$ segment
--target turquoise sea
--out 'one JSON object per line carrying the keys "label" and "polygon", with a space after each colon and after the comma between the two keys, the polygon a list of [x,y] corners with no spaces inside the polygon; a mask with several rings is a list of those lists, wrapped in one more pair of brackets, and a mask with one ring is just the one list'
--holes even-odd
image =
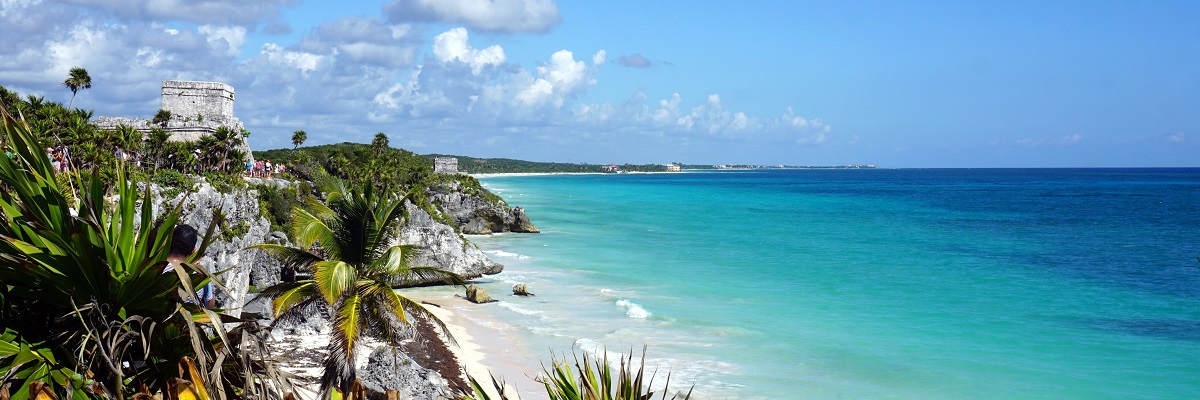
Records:
{"label": "turquoise sea", "polygon": [[[502,302],[487,305],[487,312],[511,325],[522,344],[511,351],[544,362],[551,352],[637,353],[647,344],[647,364],[678,389],[693,385],[702,398],[995,399],[1200,398],[1200,169],[877,169],[873,170],[768,170],[646,174],[489,177],[481,181],[511,204],[523,207],[543,233],[471,237],[475,243],[507,269],[481,283]],[[516,282],[527,283],[536,297],[505,296]]]}

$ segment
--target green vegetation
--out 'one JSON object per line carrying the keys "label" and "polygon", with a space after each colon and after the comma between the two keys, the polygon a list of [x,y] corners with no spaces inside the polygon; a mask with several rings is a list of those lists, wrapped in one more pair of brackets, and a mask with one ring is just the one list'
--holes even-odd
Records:
{"label": "green vegetation", "polygon": [[169,122],[172,117],[171,111],[163,109],[159,109],[154,116],[151,121],[151,123],[159,125],[161,127],[165,128]]}
{"label": "green vegetation", "polygon": [[307,139],[307,135],[306,131],[302,130],[295,130],[292,137],[292,142],[294,146],[294,150],[304,143]]}
{"label": "green vegetation", "polygon": [[[471,157],[436,154],[425,155],[430,160],[437,157],[450,157],[458,160],[458,168],[460,172],[472,174],[487,173],[596,173],[611,172],[607,164],[560,163],[556,162],[538,162],[501,158],[475,158]],[[624,164],[618,166],[620,170],[630,172],[666,172],[666,166],[658,164],[646,164],[640,165]]]}
{"label": "green vegetation", "polygon": [[250,230],[250,224],[246,221],[242,221],[238,224],[233,226],[227,226],[229,225],[222,226],[221,237],[224,241],[229,242],[236,238],[244,236]]}
{"label": "green vegetation", "polygon": [[73,100],[80,89],[90,89],[92,85],[91,78],[86,69],[78,67],[74,67],[69,70],[69,76],[63,83],[63,85],[72,91],[72,98],[67,108],[69,109],[73,108]]}
{"label": "green vegetation", "polygon": [[287,321],[324,311],[330,320],[331,335],[328,354],[322,364],[324,371],[321,381],[322,398],[327,398],[335,389],[341,393],[351,393],[356,377],[354,354],[362,336],[372,337],[394,346],[399,345],[404,329],[396,329],[391,321],[410,324],[408,314],[425,316],[445,329],[441,322],[420,304],[397,293],[393,288],[431,279],[461,286],[462,278],[450,272],[430,267],[413,267],[408,262],[415,248],[411,246],[393,244],[398,227],[406,218],[403,196],[378,191],[370,185],[360,188],[330,187],[325,190],[328,200],[324,203],[308,197],[305,208],[293,208],[291,237],[297,248],[275,244],[260,244],[251,247],[263,250],[307,278],[265,288],[259,296],[273,299],[272,306],[276,321]]}
{"label": "green vegetation", "polygon": [[[154,127],[145,134],[131,126],[119,126],[114,129],[99,129],[91,124],[92,112],[69,108],[36,96],[22,97],[0,85],[0,107],[15,115],[20,115],[29,126],[35,143],[42,149],[52,149],[55,156],[61,156],[65,170],[98,170],[103,182],[115,181],[115,169],[119,164],[133,172],[148,169],[152,172],[161,169],[171,169],[181,172],[209,172],[233,178],[243,169],[243,163],[247,155],[239,149],[249,132],[225,128],[219,129],[212,135],[205,135],[195,142],[168,141],[171,135],[160,127]],[[72,78],[63,84],[75,90],[89,88],[92,81],[84,76],[77,79]],[[215,179],[229,183],[234,179]],[[166,115],[155,115],[160,119]]]}
{"label": "green vegetation", "polygon": [[270,160],[276,164],[282,164],[288,167],[288,174],[297,179],[315,182],[320,186],[323,181],[333,178],[347,181],[350,186],[370,185],[380,189],[402,192],[417,185],[433,173],[431,161],[405,150],[374,147],[370,145],[354,143],[341,143],[331,145],[311,146],[301,150],[281,149],[254,152],[254,158],[258,160]]}
{"label": "green vegetation", "polygon": [[[374,145],[345,143],[307,147],[303,149],[280,149],[254,152],[255,158],[289,166],[285,175],[296,180],[312,182],[321,188],[342,181],[352,187],[371,186],[380,191],[398,195],[404,195],[440,222],[452,224],[449,216],[439,212],[426,196],[426,190],[440,190],[442,184],[457,183],[459,191],[477,195],[497,204],[502,200],[482,187],[478,180],[469,176],[434,174],[432,160],[405,150],[379,146],[386,145],[386,136],[377,135]],[[278,221],[285,226],[285,218],[279,216]]]}
{"label": "green vegetation", "polygon": [[[280,394],[287,384],[268,360],[261,359],[253,322],[228,331],[219,321],[228,316],[180,300],[196,297],[196,290],[216,279],[195,261],[204,253],[217,222],[209,226],[197,253],[174,269],[175,274],[163,273],[178,207],[154,218],[149,188],[138,194],[138,178],[127,179],[124,165],[114,166],[115,179],[106,182],[96,169],[89,176],[78,172],[56,174],[42,147],[36,129],[2,109],[4,139],[14,156],[0,158],[0,238],[0,361],[0,370],[6,371],[1,398],[119,398],[138,392],[135,398],[165,392],[177,396],[186,393],[203,398],[263,397],[268,391]],[[72,189],[78,192],[77,201],[63,195]],[[65,188],[60,177],[68,177]]]}
{"label": "green vegetation", "polygon": [[[552,400],[650,400],[656,393],[653,388],[653,376],[647,377],[645,373],[645,349],[640,362],[635,368],[632,354],[619,359],[616,374],[606,356],[600,359],[594,359],[585,354],[581,356],[575,355],[574,370],[566,359],[552,358],[550,367],[544,367],[537,380],[545,387],[547,397]],[[472,400],[491,400],[491,397],[474,377],[469,377],[473,392],[464,394],[462,398]],[[509,399],[504,390],[504,384],[493,376],[492,385],[501,400]],[[661,390],[660,399],[668,399],[669,375]],[[672,394],[669,399],[690,399],[691,390],[684,394]]]}
{"label": "green vegetation", "polygon": [[271,226],[271,231],[286,231],[291,222],[291,213],[292,209],[300,205],[300,191],[292,187],[282,188],[278,188],[268,185],[257,185],[252,188],[258,193],[258,201],[260,208],[260,214],[267,218]]}
{"label": "green vegetation", "polygon": [[[201,178],[225,194],[248,187],[240,175],[246,155],[238,150],[250,132],[223,128],[194,142],[174,142],[163,128],[173,116],[160,109],[148,130],[125,126],[103,131],[90,124],[91,111],[74,110],[35,96],[24,98],[0,86],[0,106],[4,130],[0,141],[13,155],[0,158],[0,368],[5,374],[0,398],[194,398],[198,399],[283,398],[293,387],[266,356],[266,332],[253,323],[183,301],[209,282],[221,286],[215,275],[196,263],[216,236],[229,241],[250,231],[249,223],[226,224],[218,211],[207,229],[198,252],[168,274],[163,272],[172,229],[179,219],[181,203],[163,205],[166,212],[155,217],[149,182],[158,185],[168,199],[194,192]],[[297,149],[308,137],[303,130],[293,134],[294,148],[259,152],[254,155],[289,167],[284,176],[297,181],[292,187],[257,186],[260,211],[276,229],[290,231],[295,247],[269,244],[254,245],[281,260],[300,279],[252,291],[270,299],[279,322],[320,311],[330,317],[332,337],[321,382],[324,399],[356,392],[354,351],[364,336],[395,345],[409,333],[409,317],[421,314],[445,329],[424,307],[391,289],[435,279],[461,286],[462,277],[436,268],[409,266],[413,246],[392,246],[399,225],[407,222],[406,201],[411,201],[446,223],[450,216],[437,212],[427,195],[453,189],[502,203],[471,176],[434,174],[431,159],[391,147],[382,132],[369,145],[346,143]],[[623,360],[615,381],[606,359],[592,366],[585,356],[578,383],[570,378],[570,369],[556,361],[545,379],[562,393],[641,392],[642,373]],[[54,168],[45,148],[69,148],[69,168]],[[73,80],[63,83],[75,92],[91,86],[90,78]],[[221,322],[240,322],[232,330]],[[120,154],[141,155],[136,161]]]}

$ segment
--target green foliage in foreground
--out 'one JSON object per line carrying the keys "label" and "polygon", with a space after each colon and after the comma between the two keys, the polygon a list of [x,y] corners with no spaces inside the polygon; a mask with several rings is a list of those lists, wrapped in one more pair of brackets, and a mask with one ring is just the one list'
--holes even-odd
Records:
{"label": "green foliage in foreground", "polygon": [[[96,170],[88,177],[77,172],[56,174],[29,125],[0,108],[6,140],[15,156],[0,158],[0,329],[0,371],[4,371],[0,398],[29,399],[31,390],[48,391],[67,398],[122,398],[144,384],[154,391],[168,391],[167,382],[187,378],[210,398],[261,397],[270,392],[279,393],[285,383],[270,364],[261,360],[263,337],[254,335],[252,322],[229,331],[219,322],[229,316],[180,300],[196,297],[196,290],[216,277],[194,262],[204,253],[217,223],[210,225],[198,251],[171,273],[163,273],[179,208],[175,208],[154,219],[150,189],[137,193],[138,179],[127,179],[123,166],[115,167],[116,180],[109,187]],[[191,359],[206,375],[200,378],[177,374]],[[63,195],[69,190],[78,190],[76,200]]]}
{"label": "green foliage in foreground", "polygon": [[[542,372],[536,379],[543,384],[547,395],[552,400],[650,400],[656,393],[653,387],[653,374],[647,378],[645,374],[645,349],[639,363],[635,368],[632,354],[619,359],[619,366],[615,373],[607,356],[597,359],[584,355],[576,355],[573,369],[564,356],[563,359],[552,358],[550,367],[543,366]],[[461,398],[465,400],[493,400],[474,377],[469,377],[473,393],[464,393]],[[509,399],[502,382],[492,376],[492,385],[501,400]],[[659,391],[661,399],[668,399],[669,376]],[[669,398],[686,400],[690,398],[691,390],[684,394],[672,394]]]}

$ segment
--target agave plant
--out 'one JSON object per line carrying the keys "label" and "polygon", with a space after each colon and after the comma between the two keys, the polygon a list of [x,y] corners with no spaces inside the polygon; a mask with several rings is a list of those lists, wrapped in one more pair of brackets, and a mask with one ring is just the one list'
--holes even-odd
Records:
{"label": "agave plant", "polygon": [[[645,373],[645,348],[640,361],[635,368],[632,352],[627,356],[621,357],[618,362],[618,370],[614,373],[612,366],[606,355],[598,359],[590,357],[586,353],[581,356],[575,355],[574,370],[565,358],[552,358],[550,367],[543,367],[542,373],[536,378],[545,388],[547,397],[552,400],[651,400],[657,392],[653,388],[653,374],[647,379]],[[492,400],[491,396],[474,377],[469,377],[473,392],[462,394],[461,398],[465,400]],[[509,399],[504,384],[493,376],[492,385],[501,400]],[[660,397],[667,400],[670,375],[662,387]],[[672,400],[678,399],[685,400],[690,398],[691,390],[681,396],[677,393],[670,396]]]}
{"label": "agave plant", "polygon": [[15,158],[0,157],[0,248],[0,375],[6,387],[0,389],[0,398],[11,388],[13,398],[26,398],[32,390],[48,390],[72,397],[125,398],[129,386],[138,383],[162,387],[175,373],[174,364],[184,357],[194,358],[200,370],[208,373],[208,380],[198,383],[216,398],[224,398],[229,380],[223,377],[223,365],[241,360],[233,350],[245,343],[232,340],[220,322],[228,317],[179,300],[196,297],[196,289],[215,280],[213,275],[193,261],[203,254],[218,220],[211,224],[196,254],[173,270],[175,274],[163,273],[173,229],[179,215],[177,208],[154,220],[149,186],[140,195],[135,181],[126,179],[122,166],[111,188],[115,201],[105,198],[110,189],[94,170],[91,176],[73,175],[73,179],[81,182],[78,201],[68,199],[28,125],[1,109],[3,125]]}

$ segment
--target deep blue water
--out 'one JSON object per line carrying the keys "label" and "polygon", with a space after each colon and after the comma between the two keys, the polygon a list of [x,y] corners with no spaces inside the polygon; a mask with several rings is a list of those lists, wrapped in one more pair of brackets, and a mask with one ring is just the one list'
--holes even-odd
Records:
{"label": "deep blue water", "polygon": [[493,293],[505,293],[513,282],[529,283],[537,298],[505,297],[488,311],[518,327],[532,359],[552,351],[627,352],[648,344],[650,364],[672,372],[672,384],[695,384],[697,392],[714,398],[1200,398],[1200,169],[967,169],[879,170],[770,170],[653,174],[496,177],[482,180],[511,204],[523,206],[543,234],[472,238],[507,269],[483,284]]}

